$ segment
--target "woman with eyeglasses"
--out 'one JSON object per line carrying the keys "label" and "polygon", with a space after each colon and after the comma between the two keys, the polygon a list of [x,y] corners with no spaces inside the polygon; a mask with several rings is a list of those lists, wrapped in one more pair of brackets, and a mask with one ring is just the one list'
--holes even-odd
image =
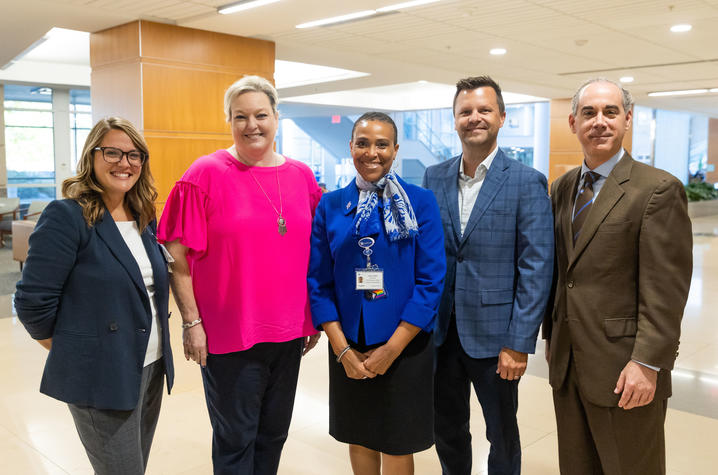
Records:
{"label": "woman with eyeglasses", "polygon": [[164,379],[171,390],[174,374],[167,322],[169,285],[166,257],[156,238],[155,200],[157,195],[148,163],[148,147],[138,130],[127,120],[111,117],[99,121],[89,133],[74,177],[65,180],[62,189],[64,199],[51,202],[44,211],[30,239],[29,253],[15,296],[17,315],[31,336],[49,351],[39,391],[67,404],[95,474],[144,474],[160,410]]}

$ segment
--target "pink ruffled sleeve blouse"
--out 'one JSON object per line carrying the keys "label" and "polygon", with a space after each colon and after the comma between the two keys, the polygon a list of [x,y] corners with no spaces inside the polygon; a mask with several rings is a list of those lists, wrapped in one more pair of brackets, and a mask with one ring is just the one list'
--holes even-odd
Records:
{"label": "pink ruffled sleeve blouse", "polygon": [[[225,150],[220,150],[194,162],[171,191],[158,226],[158,237],[161,242],[178,240],[189,248],[188,259],[195,297],[207,336],[209,353],[219,354],[245,350],[260,342],[283,342],[316,333],[310,315],[306,280],[310,248],[311,225],[314,211],[322,194],[311,171],[305,164],[288,158],[280,167],[247,167]],[[272,205],[281,211],[286,221],[287,232],[283,235],[278,234],[277,215]]]}

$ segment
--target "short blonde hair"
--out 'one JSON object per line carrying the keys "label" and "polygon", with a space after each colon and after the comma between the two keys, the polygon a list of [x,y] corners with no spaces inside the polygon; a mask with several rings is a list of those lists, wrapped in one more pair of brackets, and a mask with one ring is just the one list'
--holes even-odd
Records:
{"label": "short blonde hair", "polygon": [[82,153],[77,165],[77,174],[65,180],[62,185],[62,191],[63,197],[76,200],[81,206],[84,218],[88,226],[93,226],[104,214],[105,206],[101,196],[104,190],[94,174],[94,162],[95,148],[99,147],[106,134],[113,129],[122,131],[130,138],[136,149],[145,155],[145,160],[141,168],[139,179],[125,195],[125,200],[138,222],[141,232],[156,216],[155,201],[158,195],[149,166],[149,149],[143,137],[133,124],[127,120],[119,117],[106,117],[97,122],[88,134]]}
{"label": "short blonde hair", "polygon": [[266,79],[262,77],[254,75],[249,75],[243,77],[231,85],[226,91],[224,97],[224,105],[226,116],[226,121],[231,123],[231,105],[236,97],[247,92],[260,92],[265,94],[268,98],[275,116],[278,114],[277,108],[278,100],[278,95],[276,90],[272,84]]}

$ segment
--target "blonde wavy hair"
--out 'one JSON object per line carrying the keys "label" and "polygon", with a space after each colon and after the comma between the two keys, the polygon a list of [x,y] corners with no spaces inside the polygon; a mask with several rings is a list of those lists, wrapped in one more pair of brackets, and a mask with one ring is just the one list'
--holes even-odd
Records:
{"label": "blonde wavy hair", "polygon": [[145,154],[146,159],[141,168],[139,179],[131,189],[125,194],[125,201],[131,212],[138,221],[140,231],[144,230],[147,225],[156,218],[155,201],[158,195],[149,166],[149,150],[144,138],[131,122],[119,117],[108,117],[97,122],[90,131],[83,148],[82,155],[77,166],[77,174],[73,177],[66,179],[62,185],[62,191],[63,197],[75,200],[82,208],[83,216],[88,226],[93,226],[102,216],[105,211],[105,206],[101,196],[104,190],[94,174],[94,166],[95,148],[100,146],[106,134],[112,129],[119,130],[127,134],[137,149]]}

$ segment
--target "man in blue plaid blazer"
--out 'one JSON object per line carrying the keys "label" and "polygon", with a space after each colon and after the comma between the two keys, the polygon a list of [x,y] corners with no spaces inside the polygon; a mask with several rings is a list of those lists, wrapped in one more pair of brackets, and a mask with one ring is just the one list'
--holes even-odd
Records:
{"label": "man in blue plaid blazer", "polygon": [[500,88],[490,77],[473,77],[458,81],[454,103],[455,128],[462,142],[462,155],[428,168],[424,177],[424,186],[434,191],[440,207],[445,235],[447,274],[434,337],[437,348],[435,383],[435,429],[436,445],[444,475],[470,475],[472,464],[469,399],[472,384],[481,405],[491,446],[488,462],[488,474],[520,474],[521,452],[516,414],[518,406],[518,380],[525,372],[528,353],[534,353],[537,335],[551,288],[554,253],[553,220],[546,179],[541,173],[505,156],[497,144],[498,133],[504,122],[505,110]]}

